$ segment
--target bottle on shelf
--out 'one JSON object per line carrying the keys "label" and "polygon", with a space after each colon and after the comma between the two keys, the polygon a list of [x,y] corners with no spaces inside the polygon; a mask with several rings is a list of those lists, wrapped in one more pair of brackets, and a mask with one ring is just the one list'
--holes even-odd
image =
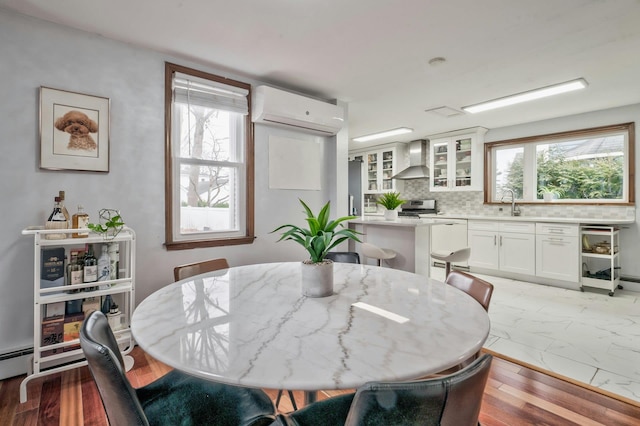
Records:
{"label": "bottle on shelf", "polygon": [[112,303],[110,307],[109,313],[106,315],[110,328],[115,331],[122,329],[122,314],[116,304]]}
{"label": "bottle on shelf", "polygon": [[107,295],[106,297],[105,295],[101,308],[101,312],[105,314],[105,315],[109,313],[110,311],[111,306],[113,303],[112,297],[111,295]]}
{"label": "bottle on shelf", "polygon": [[[106,281],[110,280],[111,273],[110,269],[111,265],[111,260],[108,251],[108,244],[102,244],[101,254],[97,262],[97,275],[98,273],[97,281]],[[110,287],[110,284],[100,285],[100,289],[106,289]]]}
{"label": "bottle on shelf", "polygon": [[[83,282],[86,283],[96,282],[98,277],[98,273],[97,272],[98,268],[97,264],[97,260],[93,252],[93,244],[87,244],[83,264]],[[87,291],[93,291],[98,289],[98,287],[89,287],[84,289]]]}
{"label": "bottle on shelf", "polygon": [[112,242],[108,244],[108,252],[110,260],[110,279],[115,280],[119,278],[119,242]]}
{"label": "bottle on shelf", "polygon": [[[83,284],[83,266],[82,262],[79,258],[80,251],[76,250],[71,250],[70,255],[70,261],[67,267],[67,285]],[[70,293],[77,293],[81,290],[77,289],[67,291]]]}
{"label": "bottle on shelf", "polygon": [[[83,205],[77,205],[77,211],[72,217],[72,228],[74,229],[87,228],[89,221],[89,216],[84,210]],[[89,233],[87,232],[80,232],[74,233],[72,235],[73,238],[84,238],[88,237]]]}
{"label": "bottle on shelf", "polygon": [[[55,202],[54,207],[52,212],[48,218],[45,224],[45,229],[68,229],[68,223],[62,211],[59,197],[55,197],[54,200]],[[66,238],[66,233],[52,233],[48,234],[44,234],[45,239],[53,240]]]}
{"label": "bottle on shelf", "polygon": [[67,222],[67,228],[71,228],[71,218],[65,206],[65,191],[59,191],[60,204],[61,210]]}

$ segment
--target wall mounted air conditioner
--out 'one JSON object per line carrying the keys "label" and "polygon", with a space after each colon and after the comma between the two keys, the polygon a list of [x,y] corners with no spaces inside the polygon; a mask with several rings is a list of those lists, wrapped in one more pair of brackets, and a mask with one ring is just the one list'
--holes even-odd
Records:
{"label": "wall mounted air conditioner", "polygon": [[344,125],[344,111],[342,107],[266,86],[258,86],[253,90],[254,98],[252,113],[252,118],[254,122],[294,128],[305,132],[327,136],[335,135]]}

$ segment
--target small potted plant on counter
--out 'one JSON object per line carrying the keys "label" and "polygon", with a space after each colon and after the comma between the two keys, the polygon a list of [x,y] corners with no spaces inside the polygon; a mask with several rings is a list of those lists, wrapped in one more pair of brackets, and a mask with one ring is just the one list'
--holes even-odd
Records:
{"label": "small potted plant on counter", "polygon": [[114,209],[101,209],[99,212],[100,223],[96,224],[90,223],[86,226],[94,232],[102,235],[105,240],[113,239],[123,228],[125,224],[119,211]]}
{"label": "small potted plant on counter", "polygon": [[398,217],[398,213],[397,208],[407,201],[400,198],[400,193],[396,192],[388,192],[381,195],[376,202],[378,204],[385,208],[384,216],[386,220],[396,220]]}
{"label": "small potted plant on counter", "polygon": [[329,221],[330,202],[326,203],[316,217],[304,201],[300,200],[306,214],[306,220],[308,224],[308,229],[289,224],[281,225],[271,233],[288,228],[277,241],[288,240],[293,240],[305,248],[309,254],[311,258],[302,262],[302,294],[311,297],[324,297],[333,294],[333,261],[324,258],[332,248],[349,239],[360,242],[357,236],[359,232],[349,228],[345,228],[342,222],[356,218],[356,216],[346,216]]}

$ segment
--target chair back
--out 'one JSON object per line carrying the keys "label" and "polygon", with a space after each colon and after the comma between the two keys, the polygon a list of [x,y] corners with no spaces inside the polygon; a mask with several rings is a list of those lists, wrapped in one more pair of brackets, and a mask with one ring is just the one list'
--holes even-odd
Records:
{"label": "chair back", "polygon": [[470,295],[482,305],[486,311],[488,311],[490,302],[494,288],[492,284],[469,274],[459,271],[451,271],[444,282]]}
{"label": "chair back", "polygon": [[361,245],[362,253],[367,257],[377,259],[390,259],[395,257],[395,253],[390,251],[386,251],[379,247],[370,243],[363,242]]}
{"label": "chair back", "polygon": [[229,268],[229,264],[225,258],[218,258],[220,259],[215,259],[176,266],[174,269],[174,279],[177,281],[196,275],[203,273]]}
{"label": "chair back", "polygon": [[325,256],[325,258],[333,260],[334,262],[347,263],[360,264],[360,258],[358,252],[328,252]]}
{"label": "chair back", "polygon": [[84,320],[80,332],[80,344],[88,363],[90,371],[97,385],[101,399],[109,421],[110,425],[145,425],[149,424],[134,389],[127,378],[124,369],[124,364],[114,335],[104,314],[99,311],[94,311]]}
{"label": "chair back", "polygon": [[408,425],[477,426],[485,386],[488,378],[492,356],[486,353],[466,368],[448,376],[416,381],[400,382],[374,382],[366,384],[357,390],[349,411],[345,426],[379,425],[393,425],[397,426]]}

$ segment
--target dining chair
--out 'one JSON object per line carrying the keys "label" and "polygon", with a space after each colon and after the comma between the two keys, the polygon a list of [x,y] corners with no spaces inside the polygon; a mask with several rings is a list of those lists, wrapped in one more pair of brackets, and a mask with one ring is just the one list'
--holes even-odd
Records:
{"label": "dining chair", "polygon": [[254,426],[271,424],[275,418],[275,407],[267,394],[259,389],[246,388],[212,382],[174,370],[148,385],[137,389],[132,387],[124,371],[123,360],[116,340],[105,315],[99,311],[94,311],[84,321],[80,331],[80,344],[99,392],[110,425],[194,424],[239,425]]}
{"label": "dining chair", "polygon": [[370,382],[361,387],[353,394],[337,396],[313,403],[297,411],[287,414],[279,414],[273,425],[286,426],[328,426],[339,425],[352,426],[375,425],[389,425],[400,426],[409,425],[476,426],[478,422],[484,390],[488,377],[493,355],[485,354],[466,368],[450,375],[422,380],[387,382]]}
{"label": "dining chair", "polygon": [[434,259],[438,260],[445,263],[445,277],[448,277],[451,271],[451,264],[455,262],[463,262],[468,260],[470,256],[470,248],[466,247],[452,252],[447,251],[447,252],[432,251],[430,255]]}
{"label": "dining chair", "polygon": [[394,250],[385,248],[381,248],[373,244],[369,243],[362,243],[361,246],[362,252],[365,257],[370,258],[377,259],[378,264],[381,268],[383,260],[389,260],[394,258],[398,255]]}
{"label": "dining chair", "polygon": [[218,258],[205,261],[192,263],[176,266],[174,269],[174,276],[175,282],[198,274],[229,268],[229,264],[225,258]]}
{"label": "dining chair", "polygon": [[356,252],[328,252],[325,256],[326,259],[329,259],[335,262],[346,263],[360,264],[360,255]]}

